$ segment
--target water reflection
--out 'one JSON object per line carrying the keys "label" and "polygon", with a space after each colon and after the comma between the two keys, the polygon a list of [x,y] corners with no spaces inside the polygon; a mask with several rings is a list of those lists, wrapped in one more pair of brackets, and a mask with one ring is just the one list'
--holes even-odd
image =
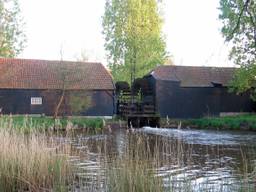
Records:
{"label": "water reflection", "polygon": [[[163,183],[167,191],[239,191],[247,190],[246,186],[252,190],[256,187],[255,173],[256,169],[256,134],[245,132],[225,132],[194,130],[160,129],[146,127],[135,131],[135,133],[127,133],[126,130],[118,130],[105,134],[89,136],[81,133],[67,138],[72,144],[72,151],[74,155],[70,157],[70,161],[78,167],[77,174],[79,181],[73,185],[77,186],[75,191],[107,191],[106,180],[106,169],[112,158],[121,157],[125,154],[130,154],[130,159],[136,155],[134,151],[139,152],[139,157],[142,161],[146,160],[153,165],[155,176],[162,178]],[[154,163],[157,157],[157,165]]]}

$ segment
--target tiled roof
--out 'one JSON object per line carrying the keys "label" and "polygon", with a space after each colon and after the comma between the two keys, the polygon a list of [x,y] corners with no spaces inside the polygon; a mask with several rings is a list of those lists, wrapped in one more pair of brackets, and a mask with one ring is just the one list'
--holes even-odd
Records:
{"label": "tiled roof", "polygon": [[65,88],[71,90],[113,90],[114,88],[111,75],[102,64],[98,63],[84,62],[58,61],[41,60],[23,59],[0,58],[0,88],[23,89],[62,89],[63,85],[65,85]]}
{"label": "tiled roof", "polygon": [[151,73],[156,79],[163,80],[175,81],[180,82],[180,86],[185,87],[213,87],[213,83],[220,84],[222,84],[222,86],[227,86],[232,78],[236,68],[231,68],[225,67],[227,68],[215,67],[207,67],[185,66],[175,66],[169,65],[171,66],[160,66],[158,67]]}

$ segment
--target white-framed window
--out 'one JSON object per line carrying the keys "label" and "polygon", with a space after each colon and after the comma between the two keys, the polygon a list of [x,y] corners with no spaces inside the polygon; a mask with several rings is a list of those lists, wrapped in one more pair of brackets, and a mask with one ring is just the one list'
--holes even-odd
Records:
{"label": "white-framed window", "polygon": [[42,97],[31,97],[31,105],[42,105]]}

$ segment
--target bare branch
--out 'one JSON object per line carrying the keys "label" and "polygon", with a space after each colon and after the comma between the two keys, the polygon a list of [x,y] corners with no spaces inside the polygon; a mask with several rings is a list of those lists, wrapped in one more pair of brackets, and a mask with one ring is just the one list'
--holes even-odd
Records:
{"label": "bare branch", "polygon": [[234,34],[238,29],[240,25],[242,16],[245,10],[247,10],[247,8],[249,4],[250,0],[246,0],[246,1],[239,15],[236,25],[232,31],[228,38],[228,40],[231,40],[232,39]]}
{"label": "bare branch", "polygon": [[250,20],[253,26],[254,36],[254,46],[256,49],[256,24],[254,20],[254,18],[251,12],[247,9],[247,13],[249,14],[250,18]]}

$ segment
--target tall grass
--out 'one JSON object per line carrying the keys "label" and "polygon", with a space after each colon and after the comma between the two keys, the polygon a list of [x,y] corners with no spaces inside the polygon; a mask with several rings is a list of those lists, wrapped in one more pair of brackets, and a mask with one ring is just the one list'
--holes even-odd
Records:
{"label": "tall grass", "polygon": [[[80,136],[75,138],[81,143],[76,143],[72,146],[56,141],[55,139],[37,131],[33,131],[28,134],[18,128],[13,121],[13,116],[0,121],[0,191],[32,191],[83,191],[83,189],[91,189],[89,191],[133,192],[162,191],[216,191],[216,186],[199,174],[194,177],[187,177],[187,170],[192,170],[194,166],[200,165],[196,156],[192,155],[198,153],[192,144],[186,144],[181,139],[171,139],[167,137],[145,134],[141,132],[136,132],[123,134],[119,141],[115,140],[111,140],[112,144],[104,137],[99,137],[99,140],[91,140]],[[222,186],[219,191],[240,191],[253,191],[255,185],[251,184],[256,178],[256,161],[252,164],[251,159],[256,159],[256,150],[252,149],[249,156],[241,148],[242,166],[240,172],[234,169],[235,174],[241,175],[241,186],[227,186],[225,180],[220,180],[218,184]],[[226,152],[219,146],[210,146],[204,147],[199,151],[206,157],[198,160],[206,161],[212,156],[216,157],[216,168],[223,168],[221,159],[222,153]],[[77,157],[79,153],[82,163],[82,169],[74,169],[69,160],[69,151],[73,155]],[[86,164],[92,165],[90,169],[97,165],[96,170],[85,179],[79,178],[77,173],[91,173],[92,170],[86,170]],[[201,177],[203,181],[201,186],[197,185],[195,177]],[[123,148],[119,152],[111,150],[112,145]],[[23,126],[25,130],[31,119],[28,118],[20,122],[26,121]],[[195,171],[202,171],[198,166]],[[95,161],[100,162],[97,164],[90,164]],[[84,160],[88,157],[88,161]]]}
{"label": "tall grass", "polygon": [[108,169],[108,182],[109,180],[108,187],[107,185],[109,191],[116,192],[153,192],[157,191],[159,192],[163,191],[163,186],[162,182],[160,178],[155,177],[155,173],[153,169],[149,169],[149,167],[146,162],[138,161],[137,162],[129,159],[117,159],[112,163],[115,163],[115,165],[112,164],[112,167]]}
{"label": "tall grass", "polygon": [[75,129],[79,128],[80,129],[85,129],[89,131],[95,131],[100,130],[103,128],[104,124],[102,119],[98,118],[91,118],[75,117],[56,119],[55,120],[51,117],[42,116],[42,117],[37,116],[19,115],[15,116],[9,115],[3,115],[5,116],[0,116],[0,128],[4,128],[6,127],[17,130],[18,131],[24,133],[43,132],[55,129],[56,130],[60,130]]}
{"label": "tall grass", "polygon": [[[113,156],[109,157],[108,162],[109,162],[106,166],[107,183],[107,187],[108,191],[119,192],[136,192],[175,191],[174,189],[177,183],[171,184],[172,179],[170,175],[166,177],[166,176],[161,175],[161,170],[159,170],[160,166],[175,164],[181,166],[184,156],[188,157],[192,154],[189,150],[185,153],[184,145],[180,142],[172,143],[172,141],[158,137],[151,138],[150,136],[146,136],[141,134],[134,134],[128,138],[128,142],[122,154],[117,156]],[[165,177],[170,181],[167,187],[164,183],[163,179]],[[170,156],[166,155],[169,154]]]}
{"label": "tall grass", "polygon": [[56,143],[47,139],[45,135],[32,134],[28,135],[22,134],[12,130],[13,129],[0,129],[0,191],[6,191],[10,192],[19,191],[29,191],[33,192],[42,191],[48,191],[52,190],[57,191],[63,191],[67,190],[67,184],[71,179],[71,167],[68,162],[68,156],[66,154],[65,148],[58,147]]}

